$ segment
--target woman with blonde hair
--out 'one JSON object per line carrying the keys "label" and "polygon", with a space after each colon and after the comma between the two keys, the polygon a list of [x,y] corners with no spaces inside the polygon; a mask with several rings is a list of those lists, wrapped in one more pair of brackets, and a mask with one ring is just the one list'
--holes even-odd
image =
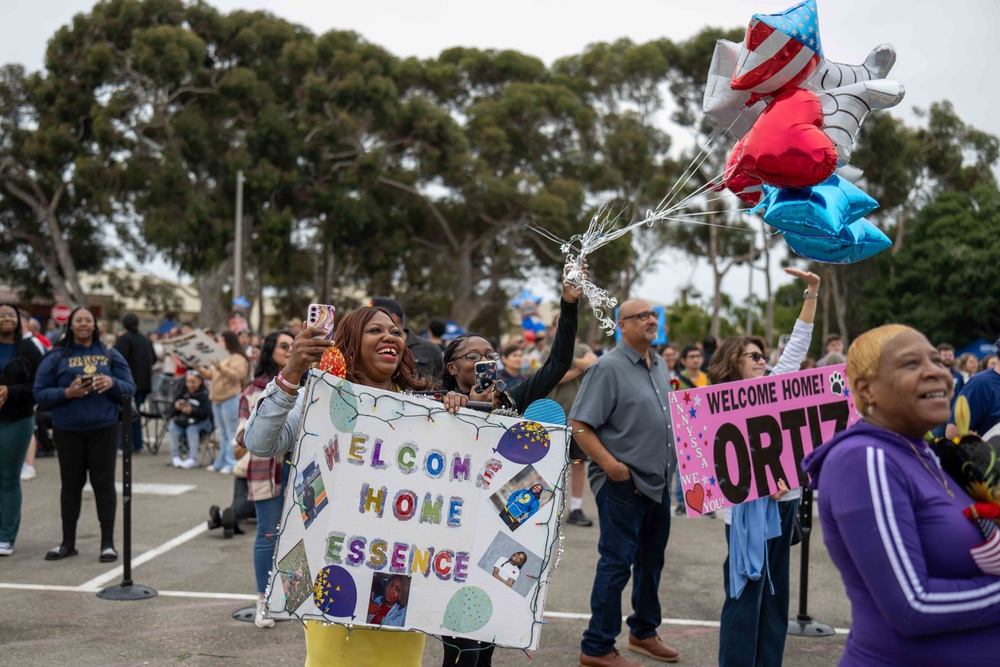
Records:
{"label": "woman with blonde hair", "polygon": [[948,419],[954,379],[924,335],[908,326],[890,324],[872,330],[855,339],[847,355],[847,379],[862,421],[839,434],[805,458],[804,466],[818,495],[819,511],[825,544],[842,577],[852,609],[852,626],[840,663],[842,667],[881,665],[953,666],[986,664],[996,658],[996,639],[1000,634],[1000,577],[984,574],[977,563],[984,545],[980,528],[961,514],[973,501],[944,471],[923,438],[929,430]]}

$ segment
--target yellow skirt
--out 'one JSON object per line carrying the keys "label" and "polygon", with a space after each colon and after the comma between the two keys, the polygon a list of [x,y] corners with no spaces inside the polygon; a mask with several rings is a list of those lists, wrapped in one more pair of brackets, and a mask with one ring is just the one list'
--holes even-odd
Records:
{"label": "yellow skirt", "polygon": [[306,621],[305,626],[306,654],[305,667],[421,667],[422,656],[426,636],[419,632],[385,631],[358,628],[351,630],[349,637],[345,626],[328,625],[315,621]]}

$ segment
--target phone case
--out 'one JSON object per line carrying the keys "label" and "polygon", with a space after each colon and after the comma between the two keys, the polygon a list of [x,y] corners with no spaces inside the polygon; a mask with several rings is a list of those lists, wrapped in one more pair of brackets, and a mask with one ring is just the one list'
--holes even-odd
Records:
{"label": "phone case", "polygon": [[336,307],[332,305],[313,303],[308,306],[307,327],[318,327],[323,329],[327,332],[323,337],[327,340],[332,340],[334,335]]}
{"label": "phone case", "polygon": [[480,361],[475,364],[475,389],[476,393],[482,393],[496,382],[497,378],[497,361]]}

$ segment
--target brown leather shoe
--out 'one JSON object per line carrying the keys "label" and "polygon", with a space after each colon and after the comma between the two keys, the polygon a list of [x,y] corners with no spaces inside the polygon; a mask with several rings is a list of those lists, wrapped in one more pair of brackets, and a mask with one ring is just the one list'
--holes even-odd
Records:
{"label": "brown leather shoe", "polygon": [[654,635],[648,638],[640,640],[630,634],[628,640],[628,650],[648,656],[656,660],[664,662],[675,662],[679,661],[680,655],[677,650],[664,643],[658,635]]}
{"label": "brown leather shoe", "polygon": [[602,656],[591,656],[581,652],[580,657],[580,663],[581,667],[645,667],[639,663],[634,662],[620,655],[617,650],[613,650],[610,653]]}

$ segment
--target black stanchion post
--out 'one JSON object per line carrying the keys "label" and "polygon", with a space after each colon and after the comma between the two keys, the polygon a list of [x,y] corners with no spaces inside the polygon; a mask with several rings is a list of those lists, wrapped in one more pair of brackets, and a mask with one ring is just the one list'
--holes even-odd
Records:
{"label": "black stanchion post", "polygon": [[106,588],[96,594],[100,598],[110,600],[138,600],[151,598],[157,595],[157,591],[147,586],[135,585],[132,580],[131,565],[131,540],[132,456],[132,421],[134,409],[134,403],[132,395],[124,395],[122,408],[123,448],[123,489],[122,493],[123,505],[123,579],[120,585]]}
{"label": "black stanchion post", "polygon": [[802,532],[800,567],[799,610],[796,618],[789,620],[788,634],[798,636],[817,637],[833,635],[835,631],[829,625],[815,620],[808,614],[808,584],[810,536],[812,527],[812,515],[813,493],[811,489],[803,487],[799,511],[799,518]]}

